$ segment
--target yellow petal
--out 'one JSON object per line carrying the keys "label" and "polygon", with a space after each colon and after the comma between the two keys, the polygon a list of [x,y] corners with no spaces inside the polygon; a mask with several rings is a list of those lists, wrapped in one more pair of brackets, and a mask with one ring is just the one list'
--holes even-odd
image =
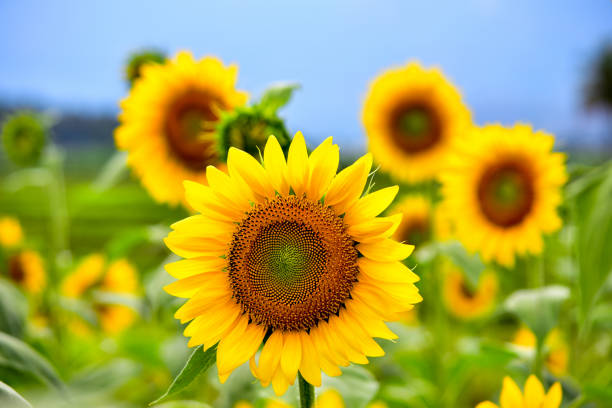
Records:
{"label": "yellow petal", "polygon": [[525,408],[540,408],[541,405],[544,399],[545,392],[541,383],[535,375],[530,375],[525,384],[524,392]]}
{"label": "yellow petal", "polygon": [[339,149],[337,145],[332,145],[332,139],[330,136],[320,145],[314,150],[310,156],[309,161],[310,174],[306,193],[308,197],[314,201],[318,201],[326,192],[336,173],[339,163]]}
{"label": "yellow petal", "polygon": [[319,357],[316,349],[308,333],[304,332],[300,332],[301,343],[302,347],[302,356],[299,371],[306,381],[316,387],[321,386],[321,372],[319,362]]}
{"label": "yellow petal", "polygon": [[360,323],[370,336],[391,340],[397,339],[399,337],[389,329],[382,320],[366,307],[353,299],[353,300],[346,302],[346,313],[350,315],[354,319],[360,322]]}
{"label": "yellow petal", "polygon": [[284,341],[280,363],[283,372],[288,381],[292,382],[296,375],[302,359],[302,349],[301,340],[299,334],[295,332],[284,333]]}
{"label": "yellow petal", "polygon": [[359,224],[350,225],[346,232],[355,240],[361,242],[367,242],[378,239],[390,237],[400,225],[403,215],[401,213],[386,217],[379,217],[371,219],[363,223]]}
{"label": "yellow petal", "polygon": [[165,269],[173,278],[181,279],[200,274],[210,272],[220,271],[227,267],[227,260],[219,257],[200,257],[198,258],[186,259],[171,263],[165,265]]}
{"label": "yellow petal", "polygon": [[328,191],[325,197],[325,204],[333,207],[336,214],[340,215],[346,212],[349,208],[353,206],[363,192],[372,163],[372,158],[371,154],[366,154],[350,166],[338,173],[331,183]]}
{"label": "yellow petal", "polygon": [[265,328],[256,324],[248,324],[248,317],[242,316],[241,320],[232,331],[227,334],[220,340],[217,352],[217,366],[220,375],[224,375],[233,371],[233,370],[247,361],[256,353],[265,335]]}
{"label": "yellow petal", "polygon": [[484,401],[486,402],[482,402],[477,405],[476,408],[499,408],[497,405],[489,401]]}
{"label": "yellow petal", "polygon": [[238,221],[242,218],[243,214],[229,207],[223,206],[220,202],[218,197],[210,187],[189,180],[185,180],[183,184],[185,188],[185,198],[188,204],[196,211],[216,220],[229,221],[231,222]]}
{"label": "yellow petal", "polygon": [[274,391],[277,396],[283,395],[287,390],[290,384],[289,382],[281,370],[277,369],[272,380],[272,386]]}
{"label": "yellow petal", "polygon": [[289,184],[287,180],[287,166],[283,151],[275,136],[270,136],[267,141],[264,151],[264,163],[268,178],[277,192],[283,196],[287,196],[289,192]]}
{"label": "yellow petal", "polygon": [[546,395],[543,403],[542,408],[557,408],[561,405],[562,399],[562,390],[561,386],[559,382],[555,382],[551,387]]}
{"label": "yellow petal", "polygon": [[304,138],[301,132],[297,132],[294,137],[288,151],[288,158],[287,162],[288,170],[287,174],[289,183],[296,195],[300,196],[305,193],[309,175],[309,167],[307,150]]}
{"label": "yellow petal", "polygon": [[393,201],[399,190],[399,186],[391,186],[374,192],[367,195],[358,200],[356,204],[348,210],[344,218],[344,222],[348,225],[359,224],[377,216],[389,206]]}
{"label": "yellow petal", "polygon": [[212,279],[226,279],[227,274],[220,271],[218,272],[212,272],[196,275],[181,279],[165,286],[164,290],[168,293],[173,296],[185,298],[190,298]]}
{"label": "yellow petal", "polygon": [[206,256],[222,256],[227,252],[229,244],[227,241],[223,242],[213,238],[197,237],[188,236],[172,231],[164,240],[165,243],[171,251],[180,256],[186,258],[190,258]]}
{"label": "yellow petal", "polygon": [[198,214],[186,218],[171,225],[172,229],[184,235],[188,235],[204,237],[215,237],[219,240],[229,240],[235,231],[237,223],[215,220],[202,215]]}
{"label": "yellow petal", "polygon": [[360,243],[356,247],[361,254],[372,260],[382,262],[390,262],[403,260],[411,254],[414,248],[414,245],[403,244],[391,239],[383,239],[385,240],[368,243]]}
{"label": "yellow petal", "polygon": [[359,267],[360,273],[367,275],[369,278],[384,282],[413,283],[419,281],[420,278],[409,268],[401,262],[381,262],[372,260],[372,259],[361,257],[357,262]]}
{"label": "yellow petal", "polygon": [[500,397],[500,404],[502,408],[522,408],[524,405],[523,401],[523,397],[519,388],[513,380],[509,377],[505,377],[503,381],[503,385],[502,390]]}
{"label": "yellow petal", "polygon": [[258,366],[259,379],[263,382],[270,382],[280,362],[281,354],[283,347],[283,333],[280,331],[274,331],[266,342],[262,350],[259,360],[259,368]]}
{"label": "yellow petal", "polygon": [[274,189],[267,176],[266,172],[257,160],[247,153],[241,150],[231,147],[228,153],[228,159],[227,163],[229,172],[232,177],[241,177],[251,189],[257,194],[263,197],[268,197],[272,198],[276,195]]}
{"label": "yellow petal", "polygon": [[240,319],[240,315],[241,311],[237,304],[233,304],[229,300],[219,307],[213,307],[208,309],[206,315],[198,317],[185,329],[185,336],[191,337],[188,346],[193,347],[202,344],[205,350],[211,347],[224,337],[227,332],[231,331]]}
{"label": "yellow petal", "polygon": [[213,166],[208,166],[206,169],[206,176],[209,185],[222,200],[223,204],[231,207],[239,211],[247,212],[251,207],[250,202],[254,200],[250,189],[244,188],[244,184],[239,187],[234,183],[232,178],[220,170]]}

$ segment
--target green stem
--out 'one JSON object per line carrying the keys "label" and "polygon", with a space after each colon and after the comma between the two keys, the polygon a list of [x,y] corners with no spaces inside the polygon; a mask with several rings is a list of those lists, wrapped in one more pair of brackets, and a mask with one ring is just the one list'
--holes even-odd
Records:
{"label": "green stem", "polygon": [[313,408],[315,399],[314,386],[309,383],[304,379],[300,373],[298,376],[299,389],[300,397],[300,408]]}
{"label": "green stem", "polygon": [[543,355],[543,340],[537,339],[536,342],[536,348],[535,353],[536,351],[534,362],[534,374],[541,379],[542,379],[542,375]]}

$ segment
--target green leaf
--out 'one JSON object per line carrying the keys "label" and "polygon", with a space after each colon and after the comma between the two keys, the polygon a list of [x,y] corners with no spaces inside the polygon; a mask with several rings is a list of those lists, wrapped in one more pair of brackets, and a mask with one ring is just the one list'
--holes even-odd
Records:
{"label": "green leaf", "polygon": [[20,340],[7,334],[0,332],[0,365],[14,369],[22,372],[31,374],[50,385],[63,392],[65,388],[63,383],[54,369],[47,360],[28,345]]}
{"label": "green leaf", "polygon": [[573,209],[573,216],[577,229],[576,251],[578,260],[579,272],[578,284],[580,297],[580,316],[583,327],[588,329],[592,310],[600,296],[604,283],[612,271],[612,252],[609,247],[612,239],[612,212],[609,208],[612,197],[612,165],[608,164],[593,170],[594,175],[586,186],[580,185],[576,187],[577,181],[568,186],[568,191],[572,192],[576,191]]}
{"label": "green leaf", "polygon": [[[358,366],[350,366],[342,369],[342,375],[337,377],[325,377],[322,392],[326,389],[334,389],[342,395],[346,407],[363,408],[372,400],[378,391],[379,385],[375,378],[369,371],[362,367]],[[319,389],[316,394],[320,394]]]}
{"label": "green leaf", "polygon": [[182,390],[186,387],[199,375],[207,371],[216,361],[216,345],[203,352],[203,346],[198,346],[191,355],[183,368],[163,395],[156,400],[150,403],[149,405],[157,404],[172,395]]}
{"label": "green leaf", "polygon": [[32,406],[19,394],[12,388],[0,380],[0,407],[25,408],[32,408]]}
{"label": "green leaf", "polygon": [[279,109],[288,103],[294,91],[300,88],[299,83],[280,83],[267,88],[258,104],[259,107],[264,114],[271,115],[275,114]]}
{"label": "green leaf", "polygon": [[478,254],[469,254],[459,242],[455,241],[450,241],[446,242],[437,242],[421,247],[415,255],[418,262],[426,263],[431,262],[436,256],[441,255],[448,257],[455,266],[461,269],[466,277],[468,284],[473,288],[477,287],[481,274],[486,268],[484,264],[481,260]]}
{"label": "green leaf", "polygon": [[541,345],[549,331],[556,326],[558,322],[560,309],[564,301],[569,298],[570,292],[568,288],[560,285],[556,285],[533,289],[528,289],[516,291],[506,300],[505,305],[506,309],[519,317],[533,332]]}
{"label": "green leaf", "polygon": [[7,333],[15,337],[21,337],[23,333],[25,319],[27,314],[27,301],[20,291],[12,285],[4,281],[0,281],[0,331]]}

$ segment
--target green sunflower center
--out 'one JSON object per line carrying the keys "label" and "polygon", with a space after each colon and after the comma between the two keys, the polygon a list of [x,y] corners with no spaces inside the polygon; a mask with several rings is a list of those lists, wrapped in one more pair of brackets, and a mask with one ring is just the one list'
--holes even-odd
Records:
{"label": "green sunflower center", "polygon": [[412,103],[399,106],[391,115],[391,133],[397,144],[405,151],[412,154],[422,152],[434,146],[441,139],[441,129],[440,122],[435,112],[427,106],[419,104]]}
{"label": "green sunflower center", "polygon": [[340,307],[348,297],[357,275],[357,253],[354,243],[346,233],[342,220],[334,214],[332,210],[308,199],[291,196],[280,197],[255,207],[242,222],[233,237],[229,255],[229,273],[232,290],[237,301],[252,320],[259,324],[281,330],[307,330],[332,314],[338,313]]}
{"label": "green sunflower center", "polygon": [[519,224],[529,213],[533,205],[534,197],[534,191],[531,173],[518,162],[507,162],[489,167],[482,176],[478,187],[478,197],[482,211],[489,220],[502,227],[510,227]]}
{"label": "green sunflower center", "polygon": [[218,99],[204,92],[191,90],[177,97],[168,107],[165,120],[165,135],[169,146],[177,159],[190,168],[201,171],[209,164],[216,162],[217,153],[216,144],[213,134],[218,118],[216,110],[223,107]]}

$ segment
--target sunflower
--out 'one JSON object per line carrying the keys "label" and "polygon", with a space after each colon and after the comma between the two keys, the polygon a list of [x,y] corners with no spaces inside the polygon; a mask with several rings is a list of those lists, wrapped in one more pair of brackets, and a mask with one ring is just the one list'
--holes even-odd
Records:
{"label": "sunflower", "polygon": [[[500,404],[501,408],[522,408],[526,407],[535,408],[558,408],[562,400],[562,390],[561,386],[558,382],[554,383],[546,393],[541,383],[536,376],[530,375],[525,384],[524,393],[522,393],[520,389],[514,381],[509,377],[504,377],[502,391],[500,397]],[[489,401],[477,404],[476,408],[497,408],[499,406]]]}
{"label": "sunflower", "polygon": [[8,260],[8,277],[13,281],[20,286],[27,292],[33,294],[38,294],[43,290],[46,285],[46,272],[43,260],[37,252],[30,250],[25,250],[12,255]]}
{"label": "sunflower", "polygon": [[443,267],[445,274],[443,286],[443,294],[446,307],[449,312],[455,316],[462,319],[473,319],[481,317],[490,312],[493,308],[498,287],[498,282],[494,273],[490,271],[486,271],[481,274],[477,287],[471,288],[467,283],[462,271],[447,261]]}
{"label": "sunflower", "polygon": [[8,117],[3,124],[1,133],[6,156],[15,164],[19,166],[32,166],[37,164],[41,159],[48,137],[48,129],[41,116],[31,111],[20,111]]}
{"label": "sunflower", "polygon": [[518,124],[511,128],[505,128],[499,125],[489,125],[482,128],[473,128],[468,137],[457,146],[457,150],[449,159],[449,169],[442,177],[444,194],[449,211],[455,222],[457,236],[470,251],[480,251],[482,258],[487,261],[494,260],[503,265],[512,266],[516,254],[541,253],[543,245],[542,234],[552,232],[561,227],[561,221],[555,210],[561,200],[561,187],[566,181],[564,154],[551,152],[554,141],[553,136],[540,131],[534,132],[529,125]]}
{"label": "sunflower", "polygon": [[[88,290],[97,290],[103,293],[133,296],[137,294],[139,288],[137,271],[126,259],[120,259],[112,262],[108,265],[104,256],[100,254],[93,254],[86,257],[71,274],[66,277],[62,285],[62,294],[67,297],[76,298],[83,297]],[[94,299],[94,308],[100,325],[105,332],[112,335],[121,332],[132,324],[136,317],[136,312],[126,305],[102,302]]]}
{"label": "sunflower", "polygon": [[[544,342],[545,348],[545,363],[549,371],[556,376],[560,376],[566,373],[569,359],[569,349],[559,329],[555,328],[549,333]],[[520,347],[533,350],[536,346],[536,338],[533,332],[526,327],[521,327],[516,333],[512,343]]]}
{"label": "sunflower", "polygon": [[[271,383],[277,396],[283,394],[299,373],[309,383],[318,387],[321,383],[321,370],[332,376],[341,374],[339,366],[347,366],[351,362],[366,364],[368,356],[382,356],[384,352],[372,337],[391,339],[398,338],[384,325],[384,320],[396,320],[401,312],[411,309],[421,298],[414,283],[419,278],[401,262],[412,252],[413,246],[396,242],[390,238],[398,224],[396,217],[376,217],[391,203],[398,191],[397,185],[361,196],[372,164],[371,155],[366,155],[336,175],[339,159],[339,148],[328,138],[308,156],[303,136],[298,132],[290,145],[287,162],[276,137],[269,137],[263,153],[263,165],[243,151],[231,148],[228,157],[229,176],[212,166],[207,167],[208,186],[185,181],[186,197],[189,204],[200,213],[175,224],[165,242],[172,251],[187,259],[166,265],[167,272],[179,280],[164,288],[172,295],[189,299],[174,315],[184,323],[191,321],[185,330],[190,346],[203,345],[205,350],[217,345],[217,366],[220,379],[223,383],[235,368],[249,360],[252,373],[266,386]],[[265,338],[265,343],[257,362],[255,355]]]}
{"label": "sunflower", "polygon": [[366,98],[362,114],[363,122],[369,141],[369,148],[382,169],[408,182],[418,182],[436,177],[445,163],[447,154],[454,139],[461,137],[471,122],[469,109],[463,104],[460,93],[443,75],[439,69],[425,69],[417,63],[409,63],[408,65],[387,71],[373,81]]}
{"label": "sunflower", "polygon": [[23,240],[23,232],[20,224],[18,220],[12,217],[0,217],[0,247],[9,248],[15,247],[20,244]]}
{"label": "sunflower", "polygon": [[219,164],[219,153],[214,130],[222,112],[244,104],[247,98],[247,94],[234,88],[237,75],[237,66],[224,67],[220,60],[213,57],[205,57],[197,62],[189,52],[179,52],[176,57],[161,64],[147,64],[142,69],[142,76],[135,83],[128,97],[121,102],[122,112],[119,116],[120,125],[115,132],[115,139],[119,149],[129,151],[128,162],[155,200],[175,205],[181,202],[183,196],[181,186],[182,180],[190,180],[205,184],[206,178],[204,168],[209,164]]}
{"label": "sunflower", "polygon": [[389,213],[393,215],[401,215],[396,221],[401,221],[399,226],[394,234],[394,238],[399,241],[404,241],[409,242],[417,247],[431,239],[432,233],[431,210],[431,206],[428,200],[421,196],[416,195],[414,196],[407,196],[401,200],[390,209]]}

